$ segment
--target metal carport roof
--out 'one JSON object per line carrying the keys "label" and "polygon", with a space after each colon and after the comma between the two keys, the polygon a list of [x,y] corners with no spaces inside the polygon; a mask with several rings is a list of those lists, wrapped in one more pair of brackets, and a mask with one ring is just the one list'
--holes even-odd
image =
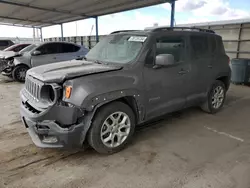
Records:
{"label": "metal carport roof", "polygon": [[92,18],[113,13],[145,7],[149,6],[168,2],[172,2],[174,0],[0,0],[0,23],[12,25],[17,26],[23,26],[39,28],[83,19]]}

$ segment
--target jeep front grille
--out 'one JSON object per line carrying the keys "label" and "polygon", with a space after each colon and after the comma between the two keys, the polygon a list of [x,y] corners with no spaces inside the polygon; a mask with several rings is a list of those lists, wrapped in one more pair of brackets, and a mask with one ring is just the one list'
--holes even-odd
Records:
{"label": "jeep front grille", "polygon": [[33,79],[27,76],[26,78],[25,85],[26,90],[27,90],[32,97],[38,100],[40,97],[39,98],[41,88],[42,86],[42,84],[37,82]]}

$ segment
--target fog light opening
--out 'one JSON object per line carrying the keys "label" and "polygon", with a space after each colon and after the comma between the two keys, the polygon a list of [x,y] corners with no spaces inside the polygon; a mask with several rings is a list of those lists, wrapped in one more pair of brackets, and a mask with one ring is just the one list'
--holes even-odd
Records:
{"label": "fog light opening", "polygon": [[58,142],[58,140],[56,136],[43,136],[42,142],[45,143],[54,143]]}

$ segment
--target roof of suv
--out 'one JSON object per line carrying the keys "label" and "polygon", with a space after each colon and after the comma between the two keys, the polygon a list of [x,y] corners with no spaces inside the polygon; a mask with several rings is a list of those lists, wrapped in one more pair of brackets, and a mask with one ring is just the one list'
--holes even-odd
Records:
{"label": "roof of suv", "polygon": [[163,32],[179,32],[189,34],[210,34],[217,35],[213,30],[197,28],[195,27],[172,27],[174,28],[168,27],[154,27],[150,28],[146,28],[145,30],[121,30],[112,32],[111,34],[125,33],[134,34],[149,34]]}

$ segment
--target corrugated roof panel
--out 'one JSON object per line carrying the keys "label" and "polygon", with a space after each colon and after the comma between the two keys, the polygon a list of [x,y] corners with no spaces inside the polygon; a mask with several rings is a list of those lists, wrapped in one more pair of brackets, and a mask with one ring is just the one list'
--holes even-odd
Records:
{"label": "corrugated roof panel", "polygon": [[33,26],[37,27],[46,26],[57,24],[84,19],[95,16],[98,16],[139,8],[173,1],[171,0],[110,0],[11,0],[13,1],[5,0],[0,0],[0,22],[10,24],[20,24],[25,23],[25,25]]}

